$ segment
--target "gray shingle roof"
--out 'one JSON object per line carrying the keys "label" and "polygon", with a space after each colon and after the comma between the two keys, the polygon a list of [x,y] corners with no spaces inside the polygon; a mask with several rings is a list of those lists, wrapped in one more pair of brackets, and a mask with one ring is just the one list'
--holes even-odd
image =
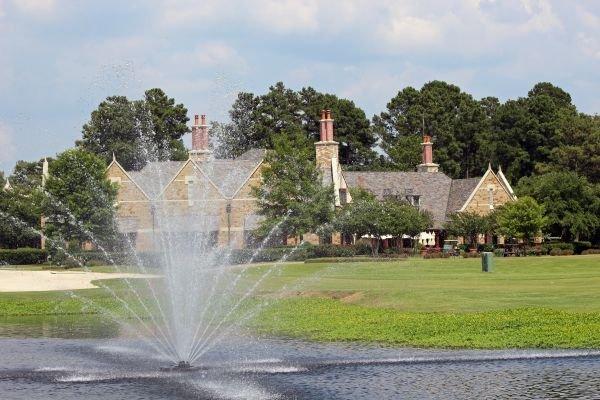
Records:
{"label": "gray shingle roof", "polygon": [[152,199],[159,195],[164,187],[169,184],[172,179],[182,167],[185,163],[185,161],[164,161],[162,162],[149,162],[141,171],[132,171],[128,172],[129,175],[142,190]]}
{"label": "gray shingle roof", "polygon": [[349,187],[351,188],[360,187],[368,190],[381,199],[384,197],[384,190],[386,194],[397,195],[404,199],[406,195],[416,195],[420,196],[420,203],[421,209],[431,212],[434,222],[434,228],[441,228],[445,222],[446,216],[446,211],[452,179],[440,172],[435,173],[421,172],[344,172],[344,176]]}
{"label": "gray shingle roof", "polygon": [[446,212],[447,215],[457,211],[462,207],[481,179],[481,177],[476,178],[460,179],[452,180]]}
{"label": "gray shingle roof", "polygon": [[[235,159],[213,159],[213,160],[196,164],[220,191],[226,197],[230,198],[237,192],[250,176],[255,169],[262,161],[265,154],[265,150],[259,149],[252,149]],[[129,172],[130,177],[134,180],[151,199],[156,198],[171,181],[187,161],[165,161],[163,162],[150,162],[141,171],[133,171]]]}

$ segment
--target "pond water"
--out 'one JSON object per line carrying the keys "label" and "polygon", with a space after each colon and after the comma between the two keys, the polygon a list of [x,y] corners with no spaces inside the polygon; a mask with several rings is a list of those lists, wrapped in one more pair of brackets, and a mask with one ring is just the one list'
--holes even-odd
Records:
{"label": "pond water", "polygon": [[169,364],[140,342],[120,335],[116,327],[90,316],[67,318],[15,318],[0,320],[0,399],[82,399],[90,400],[145,399],[459,399],[488,399],[518,398],[545,399],[600,398],[600,351],[451,351],[398,348],[339,343],[321,344],[279,339],[232,338],[205,357],[197,370],[185,372],[162,371]]}

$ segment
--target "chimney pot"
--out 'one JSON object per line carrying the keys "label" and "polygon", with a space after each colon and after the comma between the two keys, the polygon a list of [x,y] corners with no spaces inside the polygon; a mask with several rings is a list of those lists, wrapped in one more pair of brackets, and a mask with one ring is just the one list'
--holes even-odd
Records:
{"label": "chimney pot", "polygon": [[197,126],[199,121],[199,116],[196,114],[194,117],[194,125]]}
{"label": "chimney pot", "polygon": [[201,125],[206,125],[206,116],[207,115],[203,114],[201,116]]}

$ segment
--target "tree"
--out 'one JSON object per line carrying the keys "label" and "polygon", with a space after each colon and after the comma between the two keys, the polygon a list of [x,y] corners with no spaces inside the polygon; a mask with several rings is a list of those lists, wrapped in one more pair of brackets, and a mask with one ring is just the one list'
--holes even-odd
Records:
{"label": "tree", "polygon": [[557,136],[557,141],[561,144],[550,150],[547,162],[538,162],[535,166],[536,172],[541,173],[553,171],[557,172],[562,171],[572,171],[582,176],[586,176],[591,183],[600,183],[600,117],[581,114],[574,114],[570,112],[563,112],[559,117]]}
{"label": "tree", "polygon": [[40,221],[40,208],[41,192],[36,188],[31,188],[25,185],[11,183],[12,190],[3,190],[4,182],[0,188],[0,247],[16,248],[23,247],[37,247],[40,243],[39,225]]}
{"label": "tree", "polygon": [[559,88],[546,82],[536,84],[529,92],[527,97],[509,101],[498,107],[495,114],[492,118],[492,130],[484,146],[486,153],[490,154],[492,162],[503,166],[508,180],[516,180],[523,176],[528,176],[533,173],[537,164],[549,162],[552,150],[565,144],[561,139],[559,133],[562,120],[576,115],[576,109],[571,103],[570,95]]}
{"label": "tree", "polygon": [[546,226],[547,220],[544,214],[544,206],[537,203],[532,197],[524,196],[513,202],[506,203],[500,207],[494,212],[495,222],[497,225],[497,233],[510,238],[522,239],[527,243]]}
{"label": "tree", "polygon": [[490,229],[490,225],[489,218],[486,216],[480,215],[474,212],[465,211],[463,212],[457,212],[450,215],[448,220],[445,225],[446,231],[451,235],[458,236],[466,238],[471,246],[476,247],[478,235],[488,233]]}
{"label": "tree", "polygon": [[268,152],[265,158],[265,166],[262,172],[262,184],[258,187],[253,188],[253,194],[257,199],[259,214],[265,217],[259,229],[259,236],[265,236],[275,228],[281,234],[285,244],[289,236],[298,236],[310,232],[319,232],[320,228],[331,221],[334,209],[333,194],[333,188],[322,185],[322,179],[316,167],[306,144],[308,140],[298,128],[292,127],[274,137],[274,149]]}
{"label": "tree", "polygon": [[416,136],[420,138],[426,133],[432,135],[436,145],[435,160],[444,172],[453,178],[475,176],[483,171],[485,162],[480,158],[486,156],[479,152],[483,133],[487,128],[485,109],[470,95],[461,91],[459,87],[440,81],[427,82],[420,90],[409,87],[402,90],[388,103],[386,111],[373,118],[373,122],[380,136],[383,149],[392,157],[393,149],[398,147],[398,142],[407,136]]}
{"label": "tree", "polygon": [[[281,81],[270,87],[266,94],[257,96],[251,93],[240,92],[229,113],[231,122],[227,124],[215,125],[211,132],[217,139],[216,153],[220,156],[235,157],[252,148],[260,148],[273,149],[274,139],[283,132],[296,128],[301,130],[307,138],[318,141],[320,110],[331,109],[335,121],[335,140],[340,142],[340,162],[345,165],[360,168],[373,162],[377,157],[372,148],[375,144],[376,140],[364,111],[357,107],[352,101],[340,98],[331,94],[321,93],[310,87],[304,88],[298,92],[285,87]],[[306,141],[305,145],[312,149],[312,141]]]}
{"label": "tree", "polygon": [[151,89],[146,92],[143,100],[131,101],[123,96],[112,96],[101,102],[97,109],[92,112],[90,121],[83,126],[83,138],[75,143],[82,148],[98,155],[107,163],[111,161],[113,152],[125,169],[141,169],[147,161],[166,160],[181,160],[187,157],[181,138],[188,131],[187,124],[187,109],[181,104],[176,105],[174,99],[170,98],[160,89]]}
{"label": "tree", "polygon": [[116,198],[117,190],[106,178],[105,174],[106,164],[102,159],[94,154],[79,148],[74,148],[66,151],[58,155],[56,159],[50,166],[49,177],[46,183],[47,196],[44,202],[44,214],[47,218],[47,235],[53,237],[68,241],[106,243],[111,241],[114,237],[114,222],[115,210],[114,203]]}
{"label": "tree", "polygon": [[553,172],[536,176],[522,178],[516,187],[518,195],[525,195],[533,197],[537,202],[544,206],[549,231],[554,236],[559,236],[566,240],[572,239],[579,240],[580,235],[590,237],[600,226],[600,191],[584,177],[580,176],[574,172],[565,171],[563,172]]}
{"label": "tree", "polygon": [[335,225],[338,230],[345,234],[355,234],[360,237],[369,236],[371,240],[372,255],[377,255],[379,250],[379,242],[384,235],[392,235],[401,238],[404,233],[413,237],[431,226],[432,220],[429,214],[421,211],[407,203],[391,199],[380,201],[369,192],[360,189],[351,191],[353,201],[340,210],[336,219]]}
{"label": "tree", "polygon": [[391,163],[393,169],[401,171],[414,171],[417,165],[422,162],[422,147],[421,143],[423,139],[418,135],[407,135],[398,137],[392,145],[387,146],[386,151]]}

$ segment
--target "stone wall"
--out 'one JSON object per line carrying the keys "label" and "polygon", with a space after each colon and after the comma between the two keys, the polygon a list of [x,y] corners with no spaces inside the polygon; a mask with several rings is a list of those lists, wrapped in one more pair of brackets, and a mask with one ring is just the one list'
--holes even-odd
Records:
{"label": "stone wall", "polygon": [[[504,187],[494,173],[490,171],[484,178],[483,182],[481,182],[474,195],[464,209],[466,211],[478,213],[480,215],[487,215],[495,208],[512,200],[511,196]],[[490,207],[490,188],[493,193],[493,207]]]}

